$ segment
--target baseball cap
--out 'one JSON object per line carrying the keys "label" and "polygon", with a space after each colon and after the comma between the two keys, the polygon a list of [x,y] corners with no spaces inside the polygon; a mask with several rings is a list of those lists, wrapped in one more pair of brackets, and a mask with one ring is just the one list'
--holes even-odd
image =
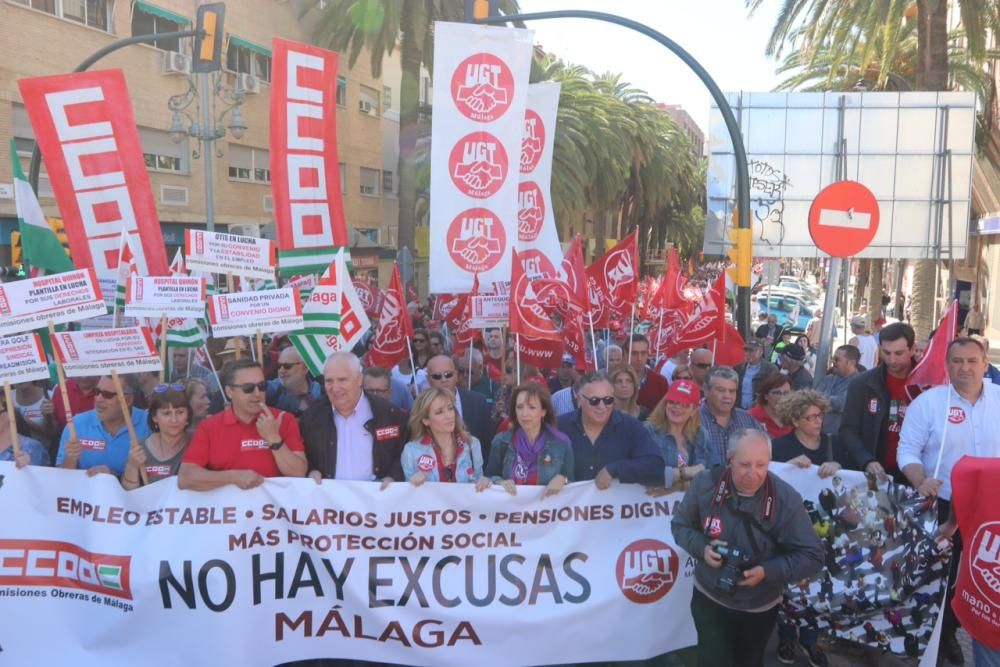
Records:
{"label": "baseball cap", "polygon": [[857,315],[851,319],[851,326],[867,326],[867,319],[865,315]]}
{"label": "baseball cap", "polygon": [[793,360],[800,361],[804,361],[805,357],[805,351],[801,346],[797,344],[789,345],[782,349],[782,354]]}
{"label": "baseball cap", "polygon": [[699,388],[692,380],[680,379],[671,384],[665,397],[667,401],[685,404],[699,404],[701,400],[701,393]]}

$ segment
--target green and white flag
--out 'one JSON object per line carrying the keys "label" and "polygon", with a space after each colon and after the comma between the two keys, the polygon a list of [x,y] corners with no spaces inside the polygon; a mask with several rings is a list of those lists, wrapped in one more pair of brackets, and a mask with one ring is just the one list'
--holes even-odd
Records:
{"label": "green and white flag", "polygon": [[[168,347],[184,347],[195,348],[204,345],[208,337],[204,318],[200,319],[188,318],[179,318],[169,322],[167,341]],[[169,268],[171,275],[188,276],[181,251],[179,248]],[[210,278],[212,274],[206,274],[206,278]],[[211,284],[214,289],[214,279]]]}
{"label": "green and white flag", "polygon": [[23,256],[29,266],[43,269],[48,273],[59,273],[73,270],[75,268],[52,228],[48,224],[37,199],[21,168],[13,138],[10,145],[13,168],[15,203],[19,224]]}
{"label": "green and white flag", "polygon": [[287,278],[292,276],[313,273],[318,274],[323,273],[340,253],[344,253],[345,261],[350,262],[350,253],[348,249],[341,247],[319,247],[290,250],[278,250],[278,256],[279,272],[282,277]]}

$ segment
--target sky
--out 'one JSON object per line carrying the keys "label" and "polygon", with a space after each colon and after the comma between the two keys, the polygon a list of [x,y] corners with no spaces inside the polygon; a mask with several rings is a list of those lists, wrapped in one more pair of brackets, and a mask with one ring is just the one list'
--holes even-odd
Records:
{"label": "sky", "polygon": [[[770,91],[781,80],[774,72],[778,63],[763,53],[778,9],[778,0],[767,0],[753,16],[748,18],[744,0],[518,0],[523,13],[571,9],[614,13],[640,22],[664,34],[676,42],[702,64],[723,91]],[[643,89],[659,102],[682,105],[705,132],[708,125],[710,97],[706,88],[678,57],[651,39],[624,27],[590,19],[548,19],[527,24],[535,33],[535,41],[567,62],[583,65],[599,73],[610,71],[623,74],[623,80]]]}

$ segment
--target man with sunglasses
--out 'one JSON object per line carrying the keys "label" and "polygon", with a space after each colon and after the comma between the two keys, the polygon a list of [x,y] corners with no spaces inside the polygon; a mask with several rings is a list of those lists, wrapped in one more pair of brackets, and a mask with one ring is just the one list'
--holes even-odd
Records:
{"label": "man with sunglasses", "polygon": [[297,350],[292,346],[284,348],[279,354],[277,365],[277,378],[268,381],[266,395],[267,405],[289,412],[297,418],[316,400],[322,395],[322,388],[318,382],[311,380],[308,369]]}
{"label": "man with sunglasses", "polygon": [[430,359],[427,364],[427,378],[430,387],[444,389],[455,395],[455,406],[468,431],[480,441],[484,461],[489,459],[489,448],[495,433],[490,407],[482,395],[474,391],[469,391],[458,386],[458,374],[452,358],[446,355],[438,355]]}
{"label": "man with sunglasses", "polygon": [[[55,465],[63,468],[87,470],[90,476],[101,472],[122,476],[131,444],[122,409],[111,376],[102,376],[94,386],[94,409],[73,416],[76,438],[71,438],[68,427],[63,430]],[[131,406],[138,389],[138,383],[135,375],[121,375],[123,390],[138,440],[142,441],[150,435],[145,411]]]}
{"label": "man with sunglasses", "polygon": [[579,409],[558,418],[559,430],[570,438],[573,449],[576,481],[593,480],[600,490],[607,489],[614,478],[623,483],[637,483],[649,486],[663,486],[665,466],[658,447],[649,433],[638,420],[615,409],[612,383],[604,372],[589,372],[581,378],[577,395]]}
{"label": "man with sunglasses", "polygon": [[302,439],[297,422],[291,414],[270,408],[265,403],[266,383],[261,365],[250,359],[241,359],[227,363],[222,370],[222,381],[231,404],[222,412],[204,419],[198,427],[183,457],[178,476],[178,488],[206,491],[230,484],[246,489],[257,487],[268,477],[304,477],[307,467]]}

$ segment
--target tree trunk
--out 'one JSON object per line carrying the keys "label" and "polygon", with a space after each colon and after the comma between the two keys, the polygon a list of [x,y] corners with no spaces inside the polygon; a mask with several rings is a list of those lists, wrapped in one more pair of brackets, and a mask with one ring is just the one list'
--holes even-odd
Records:
{"label": "tree trunk", "polygon": [[882,302],[883,289],[884,285],[884,259],[869,259],[868,297],[869,311],[871,315],[871,321],[874,326],[874,321],[880,317],[884,317]]}
{"label": "tree trunk", "polygon": [[[872,260],[868,259],[859,259],[857,272],[854,285],[854,289],[852,298],[855,312],[860,310],[864,298],[866,293],[866,289],[870,280],[871,264]],[[868,312],[872,312],[871,302],[868,303]]]}
{"label": "tree trunk", "polygon": [[419,119],[420,53],[414,32],[414,14],[422,3],[406,2],[402,4],[401,26],[402,30],[400,49],[401,65],[399,138],[399,179],[398,248],[407,247],[415,251],[416,165],[415,161]]}

